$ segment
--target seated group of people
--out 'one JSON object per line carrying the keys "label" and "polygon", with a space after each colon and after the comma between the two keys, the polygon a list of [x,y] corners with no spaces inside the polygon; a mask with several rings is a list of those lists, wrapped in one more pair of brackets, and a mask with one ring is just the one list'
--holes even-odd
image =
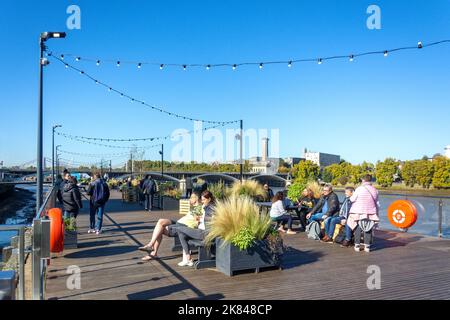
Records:
{"label": "seated group of people", "polygon": [[190,253],[188,240],[204,240],[208,232],[208,226],[213,214],[215,200],[211,192],[206,190],[201,193],[200,197],[198,193],[192,193],[190,197],[190,205],[191,209],[187,215],[177,221],[166,219],[159,219],[152,234],[152,238],[148,244],[138,249],[149,253],[141,260],[148,261],[158,257],[158,250],[162,242],[164,235],[170,237],[179,237],[180,242],[183,249],[183,260],[177,264],[181,267],[188,266],[193,266],[193,261]]}
{"label": "seated group of people", "polygon": [[[373,242],[373,231],[379,220],[378,209],[379,211],[378,192],[371,184],[372,176],[367,174],[362,180],[362,184],[356,190],[352,187],[345,188],[345,199],[341,205],[339,199],[330,184],[325,185],[322,191],[322,195],[318,201],[315,197],[311,189],[304,189],[302,196],[295,205],[290,207],[285,200],[284,193],[280,191],[274,196],[270,213],[272,220],[280,224],[279,230],[288,234],[296,234],[292,229],[293,217],[288,213],[287,209],[292,209],[297,213],[302,231],[306,230],[307,226],[313,222],[324,223],[324,234],[321,241],[327,243],[333,243],[336,226],[340,223],[345,229],[345,238],[340,246],[345,247],[350,247],[353,239],[355,246],[355,251],[359,252],[362,248],[361,243],[361,236],[364,235],[364,250],[370,253],[370,248]],[[288,226],[287,232],[283,227],[287,224]]]}

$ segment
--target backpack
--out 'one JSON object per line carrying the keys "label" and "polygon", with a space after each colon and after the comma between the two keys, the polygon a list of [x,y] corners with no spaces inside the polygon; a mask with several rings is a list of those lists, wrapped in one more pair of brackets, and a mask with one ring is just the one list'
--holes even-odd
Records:
{"label": "backpack", "polygon": [[148,180],[144,184],[144,194],[155,194],[157,191],[157,187],[155,181],[152,179]]}
{"label": "backpack", "polygon": [[100,182],[96,182],[94,186],[93,199],[95,204],[99,205],[103,205],[104,204],[109,200],[110,194],[108,185],[102,180]]}
{"label": "backpack", "polygon": [[311,223],[307,225],[306,230],[306,234],[307,232],[308,239],[316,240],[320,240],[321,231],[320,226],[320,224],[316,221],[312,221]]}

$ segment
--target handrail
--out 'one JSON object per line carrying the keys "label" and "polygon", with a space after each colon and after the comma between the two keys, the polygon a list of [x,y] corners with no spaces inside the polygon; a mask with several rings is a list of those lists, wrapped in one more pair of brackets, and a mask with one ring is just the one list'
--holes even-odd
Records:
{"label": "handrail", "polygon": [[55,207],[56,203],[56,199],[57,193],[59,189],[59,185],[56,185],[51,187],[46,196],[41,207],[40,208],[35,217],[35,219],[40,219],[45,216],[49,208]]}

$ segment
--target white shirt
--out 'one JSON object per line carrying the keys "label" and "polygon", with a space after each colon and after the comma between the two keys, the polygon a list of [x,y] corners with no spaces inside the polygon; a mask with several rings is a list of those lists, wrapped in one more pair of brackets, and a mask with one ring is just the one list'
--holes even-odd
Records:
{"label": "white shirt", "polygon": [[279,217],[283,215],[287,214],[287,212],[284,208],[282,200],[279,200],[272,204],[272,206],[270,212],[270,217],[275,218]]}

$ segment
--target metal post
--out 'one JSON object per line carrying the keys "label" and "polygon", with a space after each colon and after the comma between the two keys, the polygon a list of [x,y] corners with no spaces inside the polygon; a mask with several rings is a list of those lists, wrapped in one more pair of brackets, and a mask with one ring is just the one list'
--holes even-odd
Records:
{"label": "metal post", "polygon": [[241,184],[243,181],[243,120],[240,120],[240,178]]}
{"label": "metal post", "polygon": [[443,200],[441,199],[439,200],[438,209],[438,237],[441,238],[443,237],[442,225],[443,223]]}
{"label": "metal post", "polygon": [[19,231],[19,241],[18,245],[19,253],[18,251],[19,261],[19,300],[25,300],[25,270],[24,272],[25,266],[25,234],[25,228],[21,227]]}
{"label": "metal post", "polygon": [[33,236],[32,259],[32,300],[41,300],[41,268],[42,270],[41,261],[41,239],[42,235],[41,224],[41,220],[36,218],[33,222]]}
{"label": "metal post", "polygon": [[37,131],[37,180],[36,203],[36,212],[38,212],[42,204],[43,198],[43,170],[42,166],[43,150],[43,127],[42,129],[43,121],[43,70],[44,62],[43,55],[45,48],[44,40],[40,36],[40,43],[39,41],[40,48],[39,71],[39,82],[38,105],[38,113],[37,120],[38,118]]}
{"label": "metal post", "polygon": [[54,160],[55,155],[54,144],[54,140],[55,126],[53,126],[52,131],[52,185],[55,186],[55,158]]}
{"label": "metal post", "polygon": [[109,160],[109,169],[110,175],[112,172],[112,162],[113,161]]}
{"label": "metal post", "polygon": [[164,173],[164,144],[162,144],[161,147],[161,174],[162,179],[163,179]]}
{"label": "metal post", "polygon": [[133,165],[133,154],[134,153],[130,152],[130,161],[131,175],[130,175],[132,179],[133,173],[133,168],[134,170]]}

